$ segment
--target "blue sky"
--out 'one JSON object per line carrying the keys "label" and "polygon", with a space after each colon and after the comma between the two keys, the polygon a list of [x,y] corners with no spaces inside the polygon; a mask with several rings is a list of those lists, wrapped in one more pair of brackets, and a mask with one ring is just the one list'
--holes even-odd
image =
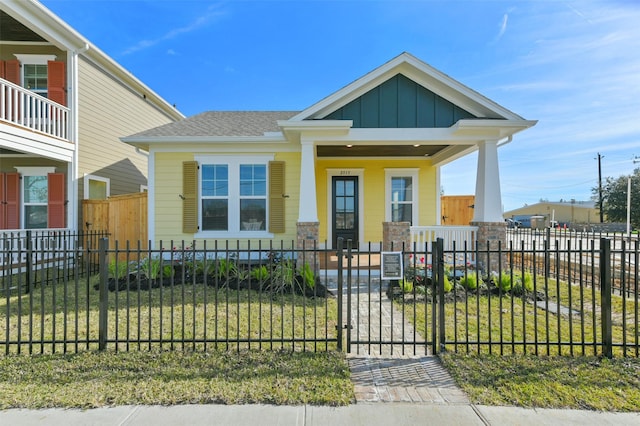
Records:
{"label": "blue sky", "polygon": [[[42,0],[43,4],[189,117],[205,110],[303,110],[406,50],[443,72],[525,118],[540,121],[499,150],[503,207],[506,211],[541,200],[588,200],[598,182],[597,153],[602,154],[602,175],[616,177],[633,172],[633,158],[640,155],[640,4],[637,0],[579,1],[455,1],[366,1],[331,1],[87,0]],[[445,195],[474,194],[476,156],[472,155],[443,167],[442,186]]]}

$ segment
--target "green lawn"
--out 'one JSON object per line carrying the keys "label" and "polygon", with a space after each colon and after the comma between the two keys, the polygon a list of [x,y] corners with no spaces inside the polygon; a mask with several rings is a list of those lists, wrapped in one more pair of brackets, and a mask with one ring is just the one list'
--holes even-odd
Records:
{"label": "green lawn", "polygon": [[[218,349],[251,349],[336,350],[337,304],[335,298],[314,298],[297,295],[211,287],[202,284],[169,286],[147,290],[110,292],[108,298],[107,335],[110,349],[127,350],[161,348],[186,348],[195,350]],[[94,289],[95,279],[87,281],[61,283],[37,288],[31,293],[0,298],[0,352],[22,352],[47,353],[96,349],[99,335],[99,292]],[[11,344],[8,350],[2,342],[25,342],[19,345]]]}
{"label": "green lawn", "polygon": [[509,355],[505,356],[482,354],[467,355],[451,353],[445,353],[440,355],[444,365],[469,397],[472,403],[486,405],[497,405],[518,406],[530,408],[560,408],[617,411],[640,412],[640,360],[636,358],[626,358],[602,359],[594,357],[553,357],[526,355]]}
{"label": "green lawn", "polygon": [[153,350],[149,352],[140,351],[115,353],[111,351],[28,356],[14,355],[0,357],[0,409],[61,407],[70,408],[89,408],[105,406],[139,404],[147,405],[196,404],[241,404],[246,403],[344,405],[354,402],[354,392],[347,363],[343,354],[332,352],[251,351],[229,352],[223,351],[201,352]]}

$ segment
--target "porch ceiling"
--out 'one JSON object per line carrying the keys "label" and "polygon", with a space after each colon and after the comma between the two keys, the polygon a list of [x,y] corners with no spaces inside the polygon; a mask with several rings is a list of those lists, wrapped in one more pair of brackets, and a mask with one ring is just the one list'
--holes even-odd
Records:
{"label": "porch ceiling", "polygon": [[46,40],[9,15],[3,11],[0,11],[0,40],[14,42],[46,42]]}
{"label": "porch ceiling", "polygon": [[447,145],[421,145],[417,146],[409,145],[354,145],[350,147],[343,145],[319,145],[317,148],[317,156],[320,157],[431,157],[447,147]]}

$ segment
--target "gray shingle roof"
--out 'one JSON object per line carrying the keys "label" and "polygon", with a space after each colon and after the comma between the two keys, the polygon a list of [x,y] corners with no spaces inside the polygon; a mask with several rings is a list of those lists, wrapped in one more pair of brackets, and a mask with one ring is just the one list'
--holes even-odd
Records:
{"label": "gray shingle roof", "polygon": [[266,132],[276,132],[280,130],[277,124],[277,120],[287,120],[295,115],[300,111],[207,111],[177,122],[164,125],[135,134],[133,137],[168,137],[233,136],[261,136]]}

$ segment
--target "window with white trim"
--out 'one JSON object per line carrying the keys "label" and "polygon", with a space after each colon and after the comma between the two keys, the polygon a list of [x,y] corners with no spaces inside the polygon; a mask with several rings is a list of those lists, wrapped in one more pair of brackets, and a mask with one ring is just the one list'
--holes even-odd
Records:
{"label": "window with white trim", "polygon": [[388,221],[395,222],[409,222],[413,225],[418,225],[418,173],[416,169],[385,169],[386,183],[386,217]]}
{"label": "window with white trim", "polygon": [[110,179],[94,175],[84,175],[84,199],[101,200],[107,199],[110,195]]}
{"label": "window with white trim", "polygon": [[15,54],[16,58],[22,63],[22,86],[27,89],[44,97],[48,97],[48,62],[56,59],[56,55]]}
{"label": "window with white trim", "polygon": [[48,227],[48,197],[49,193],[48,178],[48,174],[55,171],[55,167],[15,167],[21,175],[22,210],[21,212],[23,227],[26,229],[42,229]]}
{"label": "window with white trim", "polygon": [[231,234],[236,233],[241,235],[251,232],[267,232],[268,163],[272,158],[260,157],[202,157],[197,159],[200,163],[199,179],[200,195],[200,231],[205,232],[223,232]]}

